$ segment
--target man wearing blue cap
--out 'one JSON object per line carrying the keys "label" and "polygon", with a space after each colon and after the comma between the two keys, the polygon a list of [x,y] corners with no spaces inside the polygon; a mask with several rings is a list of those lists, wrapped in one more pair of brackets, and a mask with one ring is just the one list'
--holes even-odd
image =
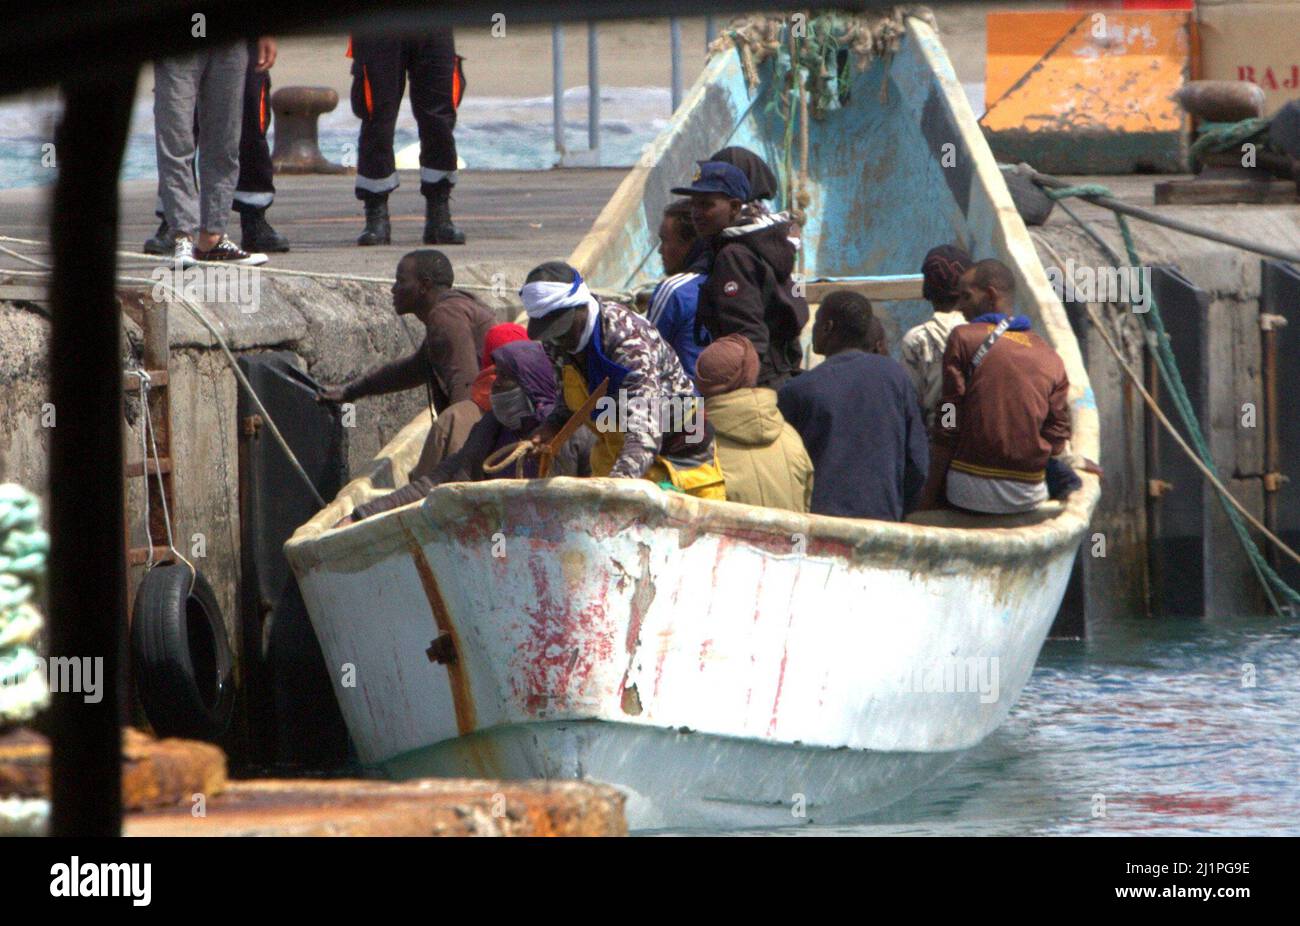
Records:
{"label": "man wearing blue cap", "polygon": [[696,321],[715,340],[730,334],[741,334],[752,342],[760,359],[758,386],[777,388],[799,370],[802,354],[798,339],[810,313],[805,299],[795,293],[792,277],[796,257],[790,217],[782,213],[756,215],[744,213],[743,206],[752,197],[749,182],[741,168],[725,162],[701,161],[692,185],[671,190],[675,194],[691,196],[693,224],[700,236],[709,242],[712,266],[700,293]]}

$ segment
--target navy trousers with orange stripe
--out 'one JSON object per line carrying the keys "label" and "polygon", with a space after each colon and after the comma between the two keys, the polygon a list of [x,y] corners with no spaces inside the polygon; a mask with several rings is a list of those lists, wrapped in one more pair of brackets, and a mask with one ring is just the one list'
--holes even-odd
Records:
{"label": "navy trousers with orange stripe", "polygon": [[453,132],[456,121],[456,109],[465,86],[450,27],[409,38],[354,36],[350,47],[353,60],[351,102],[354,113],[361,121],[357,160],[356,195],[361,200],[370,195],[389,193],[399,186],[393,147],[395,125],[409,74],[411,102],[419,133],[420,143],[421,192],[427,196],[438,181],[456,182],[457,156]]}
{"label": "navy trousers with orange stripe", "polygon": [[270,94],[271,82],[269,71],[256,72],[257,55],[255,43],[251,51],[245,83],[240,145],[240,170],[234,197],[234,207],[264,208],[272,203],[275,191],[271,155],[266,136],[271,120]]}

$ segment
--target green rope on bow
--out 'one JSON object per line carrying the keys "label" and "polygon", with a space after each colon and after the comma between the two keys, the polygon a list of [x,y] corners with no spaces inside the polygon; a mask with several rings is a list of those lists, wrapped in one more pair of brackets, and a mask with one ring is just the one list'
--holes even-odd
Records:
{"label": "green rope on bow", "polygon": [[[1147,340],[1153,345],[1158,368],[1195,451],[1207,468],[1221,479],[1213,460],[1179,370],[1159,307],[1153,293],[1145,292],[1145,311],[1137,313],[1152,337]],[[1270,565],[1251,536],[1243,518],[1216,487],[1216,494],[1275,612],[1283,612],[1276,597],[1279,593],[1293,604],[1300,604],[1300,593],[1287,584]],[[1085,184],[1057,189],[1044,188],[1044,192],[1054,200],[1072,197],[1086,198],[1111,195],[1110,190],[1101,184]],[[1129,225],[1124,214],[1115,214],[1130,266],[1137,268],[1142,266]]]}
{"label": "green rope on bow", "polygon": [[49,538],[40,525],[39,502],[28,492],[18,485],[0,485],[0,728],[28,720],[47,704],[48,694],[39,656],[33,644],[42,626],[42,619],[33,602],[36,590],[44,575]]}
{"label": "green rope on bow", "polygon": [[1199,160],[1202,155],[1229,150],[1253,139],[1261,147],[1267,147],[1268,143],[1267,131],[1271,122],[1271,117],[1254,117],[1232,123],[1208,122],[1201,124],[1201,134],[1189,149],[1189,154],[1193,160]]}

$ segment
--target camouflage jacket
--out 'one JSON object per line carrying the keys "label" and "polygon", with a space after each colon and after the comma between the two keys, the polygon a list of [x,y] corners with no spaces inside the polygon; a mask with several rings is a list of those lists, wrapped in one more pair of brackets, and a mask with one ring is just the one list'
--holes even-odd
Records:
{"label": "camouflage jacket", "polygon": [[[651,323],[641,315],[615,302],[601,303],[601,349],[606,359],[628,370],[620,383],[611,382],[608,395],[618,401],[618,428],[624,432],[624,444],[609,476],[635,478],[645,475],[659,453],[688,467],[713,460],[712,430],[702,420],[703,404],[673,349]],[[580,355],[571,355],[551,345],[546,345],[548,355],[556,366],[562,390],[564,365],[572,365],[586,380],[590,345]],[[693,438],[681,427],[683,410],[693,398],[698,404],[696,423],[697,436]],[[562,425],[573,412],[562,401],[550,417],[553,424]]]}

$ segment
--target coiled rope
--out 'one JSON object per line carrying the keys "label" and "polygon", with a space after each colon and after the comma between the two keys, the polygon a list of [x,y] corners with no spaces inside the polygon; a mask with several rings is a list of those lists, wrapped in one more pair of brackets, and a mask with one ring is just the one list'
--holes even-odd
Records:
{"label": "coiled rope", "polygon": [[47,684],[35,643],[42,626],[42,618],[35,606],[36,591],[44,576],[49,537],[41,527],[39,502],[31,493],[17,484],[0,485],[0,729],[28,721],[48,703]]}
{"label": "coiled rope", "polygon": [[536,448],[533,442],[528,440],[523,440],[500,448],[483,461],[482,468],[485,473],[495,474],[504,470],[511,464],[516,465],[516,478],[524,478],[524,465],[526,457]]}
{"label": "coiled rope", "polygon": [[[1213,460],[1179,370],[1157,301],[1153,293],[1145,292],[1143,305],[1147,311],[1137,312],[1149,334],[1148,340],[1162,378],[1190,440],[1190,445],[1176,432],[1112,343],[1109,334],[1089,309],[1089,314],[1129,378],[1137,385],[1147,403],[1215,489],[1217,497],[1275,612],[1280,614],[1284,611],[1276,596],[1280,595],[1292,605],[1300,604],[1300,595],[1272,568],[1247,529],[1247,521],[1293,560],[1300,562],[1300,556],[1248,512],[1224,485]],[[1051,199],[1110,197],[1111,191],[1101,184],[1086,184],[1042,189]],[[1123,214],[1116,212],[1116,218],[1130,267],[1139,268],[1141,263],[1127,219]]]}
{"label": "coiled rope", "polygon": [[1268,147],[1267,132],[1273,117],[1253,117],[1237,122],[1228,123],[1212,122],[1201,123],[1201,134],[1189,148],[1189,155],[1194,162],[1199,160],[1205,154],[1217,153],[1236,148],[1246,142],[1252,140],[1261,147]]}

